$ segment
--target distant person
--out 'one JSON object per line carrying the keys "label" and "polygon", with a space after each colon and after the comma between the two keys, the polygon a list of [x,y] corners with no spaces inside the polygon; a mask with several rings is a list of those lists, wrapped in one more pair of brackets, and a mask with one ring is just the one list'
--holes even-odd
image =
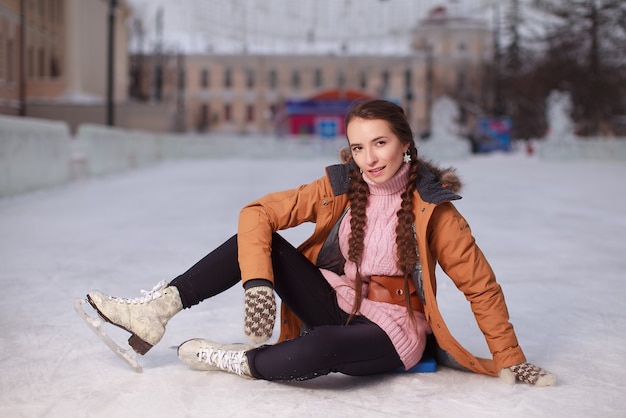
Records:
{"label": "distant person", "polygon": [[[94,290],[86,297],[103,318],[131,333],[129,344],[142,355],[161,340],[167,323],[175,314],[242,282],[245,295],[245,334],[256,347],[242,344],[223,345],[204,339],[192,339],[178,346],[178,358],[195,370],[224,370],[249,378],[276,381],[302,381],[335,372],[353,376],[373,375],[412,367],[419,362],[428,344],[432,344],[439,361],[457,368],[540,386],[555,385],[555,376],[526,361],[510,321],[503,294],[491,268],[475,241],[469,226],[453,204],[462,183],[452,169],[442,170],[420,159],[403,109],[389,101],[373,100],[356,103],[345,117],[349,152],[340,154],[343,163],[327,167],[325,176],[301,187],[266,195],[241,209],[238,233],[168,284],[164,281],[138,299],[111,297]],[[450,334],[437,307],[435,269],[437,262],[468,300],[493,358],[481,360],[467,351]],[[308,222],[316,223],[313,235],[296,249],[276,232]],[[271,339],[277,311],[274,291],[281,299],[281,334],[276,344],[256,346]]]}

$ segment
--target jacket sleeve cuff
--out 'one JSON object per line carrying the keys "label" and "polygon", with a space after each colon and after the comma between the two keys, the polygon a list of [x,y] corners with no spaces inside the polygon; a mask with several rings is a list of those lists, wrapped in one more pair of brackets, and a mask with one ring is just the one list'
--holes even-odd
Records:
{"label": "jacket sleeve cuff", "polygon": [[271,281],[266,279],[260,278],[255,278],[257,279],[252,279],[248,280],[243,284],[244,290],[247,290],[253,287],[263,286],[267,286],[268,287],[273,288],[273,285]]}

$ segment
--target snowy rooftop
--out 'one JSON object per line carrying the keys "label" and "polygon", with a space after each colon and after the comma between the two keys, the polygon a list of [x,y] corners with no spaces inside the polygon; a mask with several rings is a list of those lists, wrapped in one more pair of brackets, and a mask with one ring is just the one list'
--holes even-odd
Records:
{"label": "snowy rooftop", "polygon": [[[193,337],[206,337],[225,342],[242,341],[242,289],[237,287],[173,318],[162,342],[141,359],[145,371],[138,375],[119,360],[79,319],[73,309],[74,300],[94,288],[119,296],[133,297],[161,280],[176,277],[235,232],[239,207],[267,192],[295,187],[323,175],[323,165],[336,162],[336,156],[306,156],[291,160],[241,158],[171,162],[124,174],[88,180],[0,201],[0,349],[0,416],[101,417],[145,416],[160,417],[184,416],[343,417],[425,416],[430,417],[620,417],[626,409],[626,320],[625,301],[626,195],[619,179],[626,177],[624,163],[567,162],[551,163],[521,154],[475,157],[454,163],[467,186],[457,206],[466,217],[500,280],[518,337],[529,360],[558,375],[558,387],[536,388],[521,385],[509,386],[495,378],[444,369],[428,374],[394,374],[362,378],[333,375],[302,383],[276,383],[246,380],[220,372],[207,373],[192,371],[180,363],[171,347]],[[442,310],[454,334],[473,351],[486,356],[486,347],[465,301],[444,275],[438,277]],[[311,230],[309,225],[284,234],[294,245],[301,242]]]}
{"label": "snowy rooftop", "polygon": [[[418,24],[425,19],[436,6],[444,5],[449,17],[464,16],[459,19],[451,19],[453,25],[464,25],[489,22],[493,6],[488,2],[477,3],[472,0],[425,0],[421,1],[407,0],[298,0],[237,0],[214,2],[199,0],[127,0],[134,12],[134,18],[142,21],[142,36],[138,36],[136,26],[131,23],[130,50],[152,51],[158,43],[166,50],[193,53],[237,54],[241,53],[264,54],[361,54],[404,55],[410,52],[411,34]],[[438,13],[434,20],[441,21],[442,14]]]}

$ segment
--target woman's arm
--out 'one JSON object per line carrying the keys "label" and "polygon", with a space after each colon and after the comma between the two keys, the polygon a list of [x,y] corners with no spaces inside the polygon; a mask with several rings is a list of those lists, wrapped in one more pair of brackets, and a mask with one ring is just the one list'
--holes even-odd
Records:
{"label": "woman's arm", "polygon": [[509,321],[509,315],[502,290],[491,267],[475,241],[467,222],[451,203],[445,203],[438,206],[433,213],[428,231],[430,248],[443,270],[463,293],[470,304],[478,325],[484,336],[496,364],[500,368],[508,367],[525,361],[525,357],[519,345],[512,325]]}
{"label": "woman's arm", "polygon": [[293,189],[269,194],[247,205],[241,210],[239,218],[238,235],[239,261],[243,281],[258,278],[263,278],[273,282],[273,275],[271,259],[271,247],[272,233],[299,225],[305,222],[315,222],[318,209],[328,194],[327,186],[328,182],[324,177],[309,184]]}

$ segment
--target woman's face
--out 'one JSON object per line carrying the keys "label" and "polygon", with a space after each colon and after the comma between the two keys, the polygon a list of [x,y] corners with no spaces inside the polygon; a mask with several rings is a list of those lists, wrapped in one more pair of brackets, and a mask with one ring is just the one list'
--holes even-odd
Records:
{"label": "woman's face", "polygon": [[381,184],[392,178],[399,169],[403,163],[403,153],[408,150],[410,144],[403,144],[400,140],[391,130],[387,121],[380,119],[367,119],[355,118],[350,121],[346,129],[347,137],[354,162],[371,181],[377,184]]}

